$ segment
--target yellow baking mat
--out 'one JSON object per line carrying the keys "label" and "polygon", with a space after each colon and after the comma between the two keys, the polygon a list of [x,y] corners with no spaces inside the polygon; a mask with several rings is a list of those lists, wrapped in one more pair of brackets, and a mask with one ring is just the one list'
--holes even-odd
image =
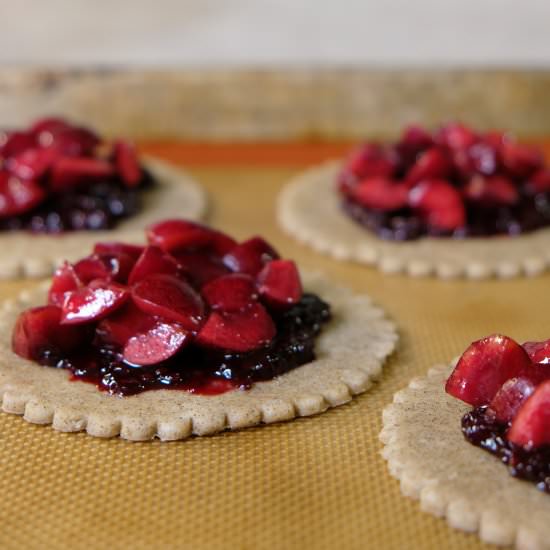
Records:
{"label": "yellow baking mat", "polygon": [[[32,426],[16,416],[0,414],[0,549],[194,549],[234,548],[244,550],[267,549],[350,549],[481,548],[477,537],[454,531],[443,521],[421,512],[417,503],[401,496],[397,482],[388,475],[377,437],[381,427],[381,412],[396,390],[437,362],[447,361],[462,351],[470,341],[497,330],[519,339],[542,339],[549,336],[550,276],[501,282],[444,282],[433,279],[417,280],[399,276],[385,276],[369,268],[332,261],[313,252],[283,235],[274,222],[274,203],[278,190],[297,169],[259,167],[247,169],[234,166],[192,170],[212,195],[211,222],[240,238],[261,232],[287,256],[296,258],[305,268],[322,270],[337,282],[370,294],[398,324],[402,342],[375,388],[348,404],[318,416],[239,432],[172,443],[131,443],[119,439],[101,440],[82,434],[61,434],[48,427]],[[2,283],[0,296],[9,296],[33,283]]]}

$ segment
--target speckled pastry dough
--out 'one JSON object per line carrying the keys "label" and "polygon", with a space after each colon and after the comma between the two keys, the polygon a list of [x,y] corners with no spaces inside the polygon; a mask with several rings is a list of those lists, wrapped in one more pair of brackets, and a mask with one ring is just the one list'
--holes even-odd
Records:
{"label": "speckled pastry dough", "polygon": [[424,276],[435,275],[441,278],[466,277],[476,279],[492,277],[507,278],[525,275],[530,276],[538,274],[547,269],[550,262],[550,227],[516,237],[473,238],[469,239],[429,238],[400,242],[382,240],[354,221],[343,212],[335,185],[336,176],[340,168],[340,162],[330,162],[311,169],[299,175],[284,188],[279,198],[277,209],[278,220],[283,229],[299,240],[339,260],[351,260],[377,267],[387,273],[406,273],[412,276]]}
{"label": "speckled pastry dough", "polygon": [[82,255],[82,251],[91,249],[96,242],[107,241],[141,242],[143,238],[143,230],[149,224],[164,218],[176,217],[197,220],[202,218],[206,210],[206,198],[202,189],[182,170],[159,160],[145,157],[142,162],[158,182],[151,190],[144,191],[142,195],[143,206],[138,214],[120,222],[112,231],[87,231],[69,232],[59,235],[30,234],[25,232],[0,232],[0,279],[9,279],[23,277],[41,277],[50,275],[63,260],[76,260]]}
{"label": "speckled pastry dough", "polygon": [[478,533],[484,541],[501,545],[514,545],[523,549],[550,549],[550,495],[537,490],[533,484],[512,477],[498,459],[466,441],[461,432],[460,422],[462,417],[472,407],[444,393],[444,384],[453,366],[437,366],[423,378],[414,379],[407,388],[395,394],[393,403],[383,411],[383,429],[379,438],[386,444],[382,454],[387,460],[391,474],[400,479],[402,493],[420,500],[422,509],[438,516],[446,517],[452,527]]}
{"label": "speckled pastry dough", "polygon": [[61,369],[40,366],[11,352],[11,331],[16,317],[22,310],[45,302],[47,287],[43,286],[21,296],[17,302],[6,303],[0,315],[0,393],[3,411],[23,415],[28,422],[51,425],[61,431],[86,431],[91,435],[102,437],[120,436],[132,440],[147,440],[156,436],[162,440],[177,440],[193,435],[208,435],[227,429],[236,429],[316,414],[349,401],[353,395],[366,391],[380,372],[385,359],[394,349],[397,338],[395,327],[366,295],[359,296],[332,284],[320,276],[307,274],[302,278],[306,289],[319,295],[332,305],[333,319],[323,330],[317,341],[317,359],[270,381],[257,383],[249,390],[236,390],[214,396],[203,396],[176,390],[158,390],[127,397],[112,396],[98,390],[90,383],[69,381],[69,373]]}

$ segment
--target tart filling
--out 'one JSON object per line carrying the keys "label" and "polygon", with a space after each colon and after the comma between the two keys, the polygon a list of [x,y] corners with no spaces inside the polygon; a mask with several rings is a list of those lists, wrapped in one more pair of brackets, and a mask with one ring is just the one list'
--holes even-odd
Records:
{"label": "tart filling", "polygon": [[450,124],[431,134],[421,127],[408,127],[396,143],[385,145],[369,142],[352,152],[338,176],[338,189],[344,211],[354,220],[382,238],[392,240],[411,240],[426,236],[463,238],[499,235],[517,235],[550,225],[550,168],[544,164],[543,155],[538,149],[517,142],[509,134],[498,132],[479,133],[461,124]]}
{"label": "tart filling", "polygon": [[445,385],[446,393],[473,406],[472,410],[462,417],[462,431],[467,441],[499,457],[513,476],[533,482],[541,490],[550,492],[550,340],[542,342],[530,342],[520,345],[511,338],[500,335],[493,335],[471,344],[461,357]]}
{"label": "tart filling", "polygon": [[151,389],[184,389],[195,393],[216,394],[239,388],[248,388],[255,381],[268,380],[314,359],[315,338],[330,315],[330,307],[316,295],[303,293],[300,277],[294,262],[282,259],[269,243],[257,236],[240,243],[220,232],[185,220],[168,220],[150,226],[147,231],[148,246],[141,246],[118,243],[97,243],[91,255],[73,264],[65,263],[55,273],[48,295],[48,304],[27,310],[20,314],[13,331],[13,350],[20,356],[48,367],[68,368],[73,379],[92,382],[101,390],[120,395],[136,394]]}
{"label": "tart filling", "polygon": [[27,230],[37,233],[58,233],[72,231],[111,229],[119,221],[135,214],[140,211],[140,192],[152,186],[155,180],[140,164],[133,146],[122,139],[108,144],[90,129],[73,125],[60,118],[39,119],[26,129],[4,132],[0,144],[0,231]]}

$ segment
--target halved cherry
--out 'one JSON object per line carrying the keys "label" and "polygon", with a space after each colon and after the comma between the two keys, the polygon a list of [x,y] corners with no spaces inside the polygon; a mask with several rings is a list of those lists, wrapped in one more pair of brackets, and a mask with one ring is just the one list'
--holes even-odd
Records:
{"label": "halved cherry", "polygon": [[533,194],[542,193],[550,193],[550,169],[544,168],[537,171],[529,177],[525,187],[527,191]]}
{"label": "halved cherry", "polygon": [[478,174],[472,177],[466,185],[464,191],[466,198],[472,201],[489,206],[512,205],[516,204],[520,198],[518,189],[511,179],[503,176],[483,176]]}
{"label": "halved cherry", "polygon": [[245,310],[231,313],[212,312],[198,334],[196,339],[197,343],[203,346],[238,352],[244,352],[253,350],[269,344],[277,332],[273,321],[263,306],[258,303],[254,303]]}
{"label": "halved cherry", "polygon": [[139,184],[142,178],[142,172],[134,146],[127,141],[119,140],[114,143],[114,160],[116,168],[125,184],[129,187],[134,187]]}
{"label": "halved cherry", "polygon": [[138,282],[131,288],[133,302],[143,311],[151,315],[162,317],[167,320],[179,323],[184,328],[188,330],[196,330],[200,327],[204,314],[204,305],[200,295],[186,282],[172,275],[162,274],[152,274]]}
{"label": "halved cherry", "polygon": [[98,280],[99,281],[93,281],[87,286],[79,289],[67,295],[62,308],[61,325],[78,324],[96,322],[109,315],[118,309],[125,303],[129,296],[128,290],[124,287],[115,283]]}
{"label": "halved cherry", "polygon": [[465,149],[476,143],[479,138],[469,127],[459,123],[449,123],[442,127],[436,134],[436,141],[441,145],[454,149]]}
{"label": "halved cherry", "polygon": [[406,180],[411,186],[423,180],[430,179],[445,178],[450,175],[452,167],[449,158],[440,148],[433,147],[420,154],[416,161],[409,170],[406,176]]}
{"label": "halved cherry", "polygon": [[519,409],[527,399],[535,390],[536,386],[532,381],[525,377],[515,377],[505,382],[490,402],[488,413],[493,415],[500,422],[507,423],[513,420]]}
{"label": "halved cherry", "polygon": [[426,180],[415,186],[409,193],[409,204],[413,209],[417,209],[428,225],[441,230],[448,231],[452,231],[461,227],[466,223],[466,214],[463,202],[459,192],[449,183],[444,180]]}
{"label": "halved cherry", "polygon": [[49,184],[53,192],[61,192],[69,190],[79,185],[90,181],[106,179],[112,177],[115,173],[114,168],[111,164],[103,160],[99,159],[84,157],[61,157],[53,164]]}
{"label": "halved cherry", "polygon": [[86,327],[61,325],[62,309],[54,305],[47,305],[26,310],[20,314],[15,324],[12,335],[12,348],[17,355],[29,359],[40,359],[45,352],[64,353],[69,353],[77,349],[90,339],[90,334]]}
{"label": "halved cherry", "polygon": [[417,155],[427,149],[433,146],[434,142],[430,133],[425,129],[417,125],[410,125],[404,129],[397,145],[398,150],[408,162],[414,161]]}
{"label": "halved cherry", "polygon": [[131,257],[136,261],[144,251],[146,247],[139,245],[135,245],[119,242],[97,242],[94,247],[93,252],[97,254],[111,254],[115,255],[119,253],[123,253]]}
{"label": "halved cherry", "polygon": [[131,256],[123,252],[115,252],[117,253],[99,254],[93,254],[80,260],[74,265],[74,269],[79,279],[85,284],[95,279],[112,280],[122,283],[126,283],[130,274],[134,267],[135,261]]}
{"label": "halved cherry", "polygon": [[196,288],[200,288],[209,282],[231,272],[223,263],[222,260],[218,255],[205,252],[193,252],[177,251],[172,254],[184,272],[186,276]]}
{"label": "halved cherry", "polygon": [[82,286],[82,283],[79,279],[72,265],[65,261],[56,271],[53,277],[48,296],[48,303],[61,307],[63,305],[66,295],[71,292],[76,290]]}
{"label": "halved cherry", "polygon": [[164,274],[177,275],[181,270],[177,261],[170,255],[166,253],[157,246],[148,246],[143,251],[136,262],[128,278],[128,283],[132,285],[152,274]]}
{"label": "halved cherry", "polygon": [[371,177],[360,181],[350,192],[351,196],[358,202],[365,207],[383,211],[387,211],[398,210],[407,206],[409,189],[408,185],[382,177]]}
{"label": "halved cherry", "polygon": [[163,221],[152,225],[147,228],[147,237],[150,244],[157,246],[167,252],[182,251],[192,252],[206,248],[222,256],[237,244],[233,239],[221,232],[209,228],[197,223],[184,220],[174,219]]}
{"label": "halved cherry", "polygon": [[20,154],[28,149],[35,148],[37,144],[34,135],[27,132],[15,131],[7,134],[6,140],[0,148],[0,155],[5,159],[13,157]]}
{"label": "halved cherry", "polygon": [[519,409],[515,417],[507,434],[507,438],[510,442],[528,449],[537,448],[541,446],[550,444],[550,380],[539,385],[533,393],[523,404]]}
{"label": "halved cherry", "polygon": [[259,292],[262,299],[268,304],[276,308],[288,308],[299,302],[302,296],[302,288],[300,276],[296,265],[293,261],[285,260],[274,260],[265,265],[265,266],[259,274],[257,282]]}
{"label": "halved cherry", "polygon": [[543,157],[541,152],[535,147],[511,141],[505,141],[500,148],[500,155],[504,166],[513,176],[525,178],[530,176],[542,167],[543,163]]}
{"label": "halved cherry", "polygon": [[47,132],[43,131],[40,136],[40,142],[42,146],[51,148],[64,157],[87,157],[92,154],[94,150],[99,144],[100,140],[96,134],[87,128],[72,126],[67,126],[69,127],[52,129]]}
{"label": "halved cherry", "polygon": [[14,216],[28,212],[40,204],[45,199],[46,195],[45,190],[32,180],[24,181],[6,172],[8,171],[0,170],[0,217],[7,217]]}
{"label": "halved cherry", "polygon": [[375,177],[390,178],[394,172],[396,166],[395,162],[385,149],[376,144],[364,144],[352,152],[346,161],[344,170],[352,173],[356,178],[361,179]]}
{"label": "halved cherry", "polygon": [[524,349],[512,339],[506,336],[495,334],[471,344],[463,354],[446,383],[445,389],[447,393],[469,404],[476,406],[489,404],[503,384],[511,378],[522,375],[523,370],[531,368],[532,362]]}
{"label": "halved cherry", "polygon": [[550,364],[550,340],[544,340],[546,341],[534,342],[526,342],[521,345],[525,349],[533,363],[542,364]]}
{"label": "halved cherry", "polygon": [[247,307],[258,299],[258,292],[255,286],[253,278],[247,275],[234,273],[222,276],[211,281],[202,287],[201,292],[202,295],[212,309],[219,309],[223,311],[232,312],[241,310]]}
{"label": "halved cherry", "polygon": [[190,333],[181,326],[176,323],[171,323],[160,320],[156,320],[154,326],[144,332],[132,336],[127,342],[123,351],[123,357],[126,362],[136,365],[144,366],[157,364],[170,358],[183,348],[190,340]]}
{"label": "halved cherry", "polygon": [[19,154],[12,157],[5,163],[11,173],[24,180],[36,180],[45,175],[52,165],[56,158],[55,153],[48,149],[32,148],[24,151]]}
{"label": "halved cherry", "polygon": [[223,258],[223,264],[234,272],[244,273],[252,276],[256,276],[267,262],[280,258],[278,254],[263,238],[257,236],[243,242],[231,249]]}
{"label": "halved cherry", "polygon": [[[45,117],[35,121],[29,128],[29,133],[33,134],[36,138],[38,142],[42,142],[41,138],[43,133],[55,133],[66,129],[70,127],[70,125],[67,121],[60,117]],[[45,146],[49,143],[44,142]]]}

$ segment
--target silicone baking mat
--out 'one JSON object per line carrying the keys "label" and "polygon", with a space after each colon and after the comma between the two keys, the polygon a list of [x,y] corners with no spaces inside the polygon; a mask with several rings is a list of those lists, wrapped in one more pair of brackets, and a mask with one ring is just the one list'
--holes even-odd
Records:
{"label": "silicone baking mat", "polygon": [[[550,275],[509,281],[455,282],[387,276],[368,268],[329,260],[292,241],[277,228],[273,214],[276,195],[287,179],[307,164],[342,151],[342,146],[210,146],[206,148],[187,144],[153,144],[143,149],[189,166],[192,173],[208,190],[211,200],[210,222],[241,238],[261,232],[285,254],[309,269],[321,270],[338,282],[371,295],[398,324],[401,340],[397,353],[390,359],[379,382],[367,393],[338,408],[317,416],[281,424],[172,443],[131,443],[119,439],[101,440],[82,434],[61,434],[48,427],[32,426],[18,417],[0,413],[0,549],[157,549],[190,548],[196,550],[222,548],[250,549],[417,548],[481,548],[477,537],[452,530],[446,523],[421,512],[417,503],[401,496],[397,482],[389,476],[378,442],[383,407],[391,401],[394,392],[438,362],[447,362],[471,341],[490,332],[501,331],[521,340],[549,337]],[[14,282],[0,285],[0,296],[6,297],[34,283]]]}

